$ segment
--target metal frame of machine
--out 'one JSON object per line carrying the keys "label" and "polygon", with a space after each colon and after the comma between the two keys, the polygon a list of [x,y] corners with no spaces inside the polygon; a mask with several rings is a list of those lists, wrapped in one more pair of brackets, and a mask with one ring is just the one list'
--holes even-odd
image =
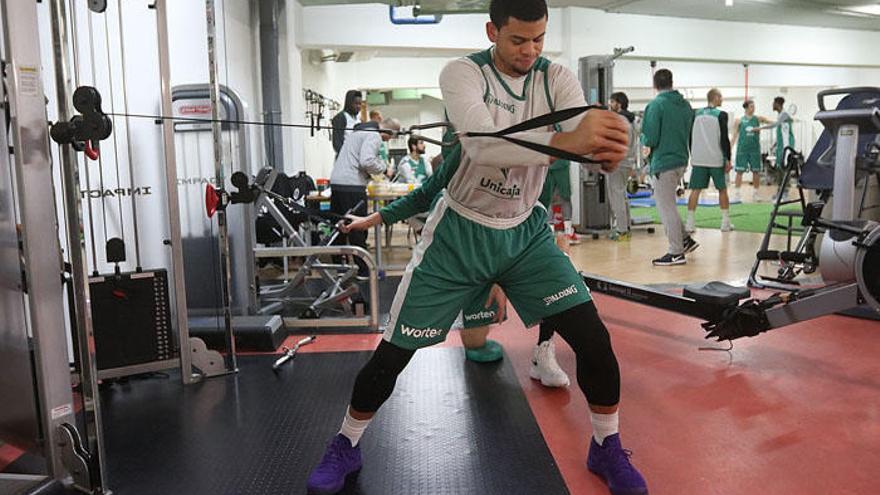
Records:
{"label": "metal frame of machine", "polygon": [[[606,196],[605,177],[601,172],[591,170],[585,167],[579,167],[571,169],[570,176],[575,186],[572,190],[572,221],[578,232],[592,234],[593,238],[598,238],[599,234],[611,228],[611,215],[610,204]],[[592,55],[580,58],[578,62],[578,76],[587,103],[607,105],[609,97],[614,92],[613,73],[616,59],[634,51],[635,47],[615,48],[611,55]],[[651,217],[631,217],[629,229],[643,228],[654,234]],[[600,211],[602,220],[599,224],[589,223],[587,211]],[[588,204],[585,192],[589,189],[597,190],[598,198],[594,204]],[[637,162],[636,169],[642,169],[642,157],[639,152],[636,157]]]}
{"label": "metal frame of machine", "polygon": [[[4,73],[3,101],[9,112],[8,130],[4,124],[3,141],[8,133],[12,138],[11,146],[4,146],[2,170],[13,170],[12,174],[1,174],[3,240],[12,240],[11,246],[2,246],[2,273],[22,274],[9,279],[20,281],[3,288],[2,297],[14,314],[4,315],[0,353],[6,366],[16,365],[20,377],[2,390],[3,395],[21,406],[0,408],[0,434],[24,447],[41,453],[48,463],[45,476],[0,475],[0,491],[38,489],[61,483],[89,493],[108,493],[105,475],[100,400],[97,394],[98,373],[95,362],[88,279],[82,232],[82,208],[76,151],[72,143],[60,143],[62,187],[70,269],[69,280],[73,294],[70,316],[75,351],[74,381],[79,384],[82,395],[74,398],[65,329],[64,292],[62,282],[64,266],[58,235],[52,161],[41,59],[37,7],[35,2],[1,0],[0,11],[2,20]],[[114,370],[114,374],[140,373],[180,366],[183,383],[190,384],[207,377],[228,373],[218,352],[208,350],[203,341],[188,336],[179,215],[169,214],[169,222],[173,305],[172,309],[180,352],[180,358],[133,366],[130,370]],[[75,111],[70,106],[72,90],[67,0],[53,0],[49,3],[59,123],[71,121]],[[167,12],[167,0],[155,0],[151,7],[156,14],[162,115],[172,115]],[[168,212],[178,212],[177,182],[173,122],[165,119],[162,124]],[[96,13],[104,12],[106,2],[90,2],[89,7]],[[213,20],[213,0],[206,1],[210,28]],[[77,421],[75,401],[80,401],[82,424]],[[211,102],[216,104],[216,78]],[[234,350],[231,346],[232,367],[235,371]],[[20,225],[20,234],[11,228]],[[11,157],[12,168],[4,160]],[[209,52],[213,71],[213,52]]]}
{"label": "metal frame of machine", "polygon": [[[16,208],[21,228],[23,275],[20,298],[29,301],[27,320],[33,345],[32,355],[26,343],[28,336],[24,328],[9,328],[11,340],[2,339],[0,350],[5,362],[33,362],[33,375],[14,384],[16,390],[4,391],[4,397],[11,402],[22,394],[35,400],[33,417],[14,416],[22,411],[12,407],[0,409],[0,432],[17,431],[23,424],[32,423],[37,427],[26,431],[38,434],[25,443],[41,451],[46,458],[48,469],[46,477],[31,477],[34,487],[63,481],[83,490],[101,493],[105,487],[100,409],[97,403],[97,381],[93,352],[89,346],[92,338],[86,279],[78,219],[81,215],[76,168],[68,167],[72,154],[62,148],[64,196],[67,217],[76,306],[73,311],[77,328],[79,375],[85,408],[85,435],[81,435],[76,419],[65,333],[64,293],[61,284],[62,260],[57,228],[53,175],[42,75],[36,3],[5,0],[0,4],[3,22],[6,100],[9,109],[16,190],[28,192],[18,195]],[[58,56],[66,46],[65,1],[54,0],[50,3],[59,95],[67,96],[68,66]],[[21,484],[22,478],[0,475],[0,486]],[[61,119],[69,117],[68,97],[58,106]]]}
{"label": "metal frame of machine", "polygon": [[[357,327],[366,326],[373,329],[378,329],[378,270],[376,262],[369,252],[360,247],[330,245],[339,233],[336,229],[324,246],[310,246],[280,210],[275,201],[289,202],[293,201],[274,194],[272,188],[278,176],[277,170],[267,167],[259,173],[253,183],[246,186],[248,199],[244,203],[254,202],[252,207],[259,211],[266,211],[278,224],[284,232],[286,247],[254,247],[253,252],[254,258],[285,258],[296,257],[304,260],[292,278],[276,286],[261,287],[259,293],[259,314],[271,314],[281,311],[286,304],[292,303],[304,305],[307,311],[316,316],[324,309],[342,307],[345,313],[352,313],[345,309],[346,301],[358,291],[355,265],[327,264],[320,261],[319,256],[334,255],[354,256],[363,259],[369,271],[370,315],[322,316],[314,318],[284,317],[284,324],[290,327]],[[317,298],[297,296],[296,291],[302,288],[307,278],[315,273],[327,286]]]}
{"label": "metal frame of machine", "polygon": [[[246,208],[230,214],[229,223],[239,233],[237,237],[231,238],[231,256],[242,261],[234,266],[232,272],[232,296],[233,312],[237,314],[254,314],[257,307],[255,284],[255,268],[252,250],[254,245],[253,210]],[[229,148],[237,148],[238,153],[230,156],[232,172],[239,171],[249,173],[250,147],[247,128],[238,122],[246,120],[245,105],[240,96],[233,89],[221,84],[219,91],[219,101],[225,109],[226,115],[222,117],[230,122],[221,127],[222,132],[234,133],[237,137],[237,142],[231,142],[231,135],[223,141],[229,140]],[[172,106],[192,100],[210,100],[210,87],[206,84],[175,85],[172,89]],[[195,115],[190,110],[187,115],[181,115],[182,120],[174,123],[175,132],[179,135],[194,133],[210,132],[213,140],[213,129],[210,123],[185,120],[192,117],[203,118],[200,113]],[[203,188],[198,188],[198,203],[203,204]],[[196,112],[202,109],[197,104]],[[215,184],[222,188],[224,184]],[[210,119],[210,112],[205,118]],[[196,313],[191,310],[190,314]]]}

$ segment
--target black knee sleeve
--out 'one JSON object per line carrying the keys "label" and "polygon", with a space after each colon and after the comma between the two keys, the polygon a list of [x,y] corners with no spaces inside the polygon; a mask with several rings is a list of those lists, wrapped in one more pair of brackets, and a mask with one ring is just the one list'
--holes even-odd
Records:
{"label": "black knee sleeve", "polygon": [[551,339],[554,333],[553,329],[547,321],[541,321],[539,328],[539,333],[538,344],[540,344]]}
{"label": "black knee sleeve", "polygon": [[590,404],[601,406],[613,406],[619,402],[620,390],[620,373],[618,364],[611,345],[610,336],[599,316],[593,302],[587,302],[546,319],[547,323],[567,342],[576,355],[578,384]]}
{"label": "black knee sleeve", "polygon": [[390,396],[394,388],[398,376],[409,362],[415,351],[401,348],[383,340],[379,345],[369,361],[361,370],[356,379],[350,403],[352,408],[357,411],[370,413],[376,412],[379,408]]}

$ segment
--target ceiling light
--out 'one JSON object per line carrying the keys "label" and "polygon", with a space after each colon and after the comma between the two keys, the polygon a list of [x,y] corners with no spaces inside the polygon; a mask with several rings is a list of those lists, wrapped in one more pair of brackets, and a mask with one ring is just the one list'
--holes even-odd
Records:
{"label": "ceiling light", "polygon": [[733,6],[733,0],[725,0],[725,6],[729,7]]}
{"label": "ceiling light", "polygon": [[875,4],[870,4],[858,6],[852,6],[840,7],[844,10],[867,15],[880,16],[880,4],[874,3]]}

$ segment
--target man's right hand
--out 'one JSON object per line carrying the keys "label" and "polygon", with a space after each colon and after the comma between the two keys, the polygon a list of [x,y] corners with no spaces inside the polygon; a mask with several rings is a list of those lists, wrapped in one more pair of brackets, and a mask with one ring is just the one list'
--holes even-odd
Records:
{"label": "man's right hand", "polygon": [[381,215],[377,212],[375,212],[366,217],[361,217],[353,215],[347,215],[346,218],[350,219],[351,223],[342,223],[339,227],[340,231],[347,234],[352,231],[363,231],[382,223]]}
{"label": "man's right hand", "polygon": [[628,152],[629,136],[629,124],[624,117],[609,110],[590,110],[573,131],[556,133],[551,140],[550,145],[580,155],[589,155],[595,160],[610,163],[618,163],[626,158]]}

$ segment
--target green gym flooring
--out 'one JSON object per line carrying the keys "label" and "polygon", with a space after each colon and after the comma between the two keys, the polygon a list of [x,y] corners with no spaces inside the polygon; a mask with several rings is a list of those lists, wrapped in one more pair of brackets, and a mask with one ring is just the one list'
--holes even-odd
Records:
{"label": "green gym flooring", "polygon": [[[773,203],[740,203],[730,205],[730,218],[735,230],[746,232],[765,233],[773,206]],[[696,211],[696,228],[720,229],[721,219],[721,212],[719,206],[699,206]],[[650,216],[655,224],[661,224],[656,207],[631,207],[631,216]],[[687,206],[679,206],[678,210],[682,219],[686,220]],[[783,210],[789,210],[800,211],[798,205],[787,205]],[[780,223],[787,221],[786,217],[782,217],[776,220]],[[776,233],[784,234],[784,230],[776,229]]]}

